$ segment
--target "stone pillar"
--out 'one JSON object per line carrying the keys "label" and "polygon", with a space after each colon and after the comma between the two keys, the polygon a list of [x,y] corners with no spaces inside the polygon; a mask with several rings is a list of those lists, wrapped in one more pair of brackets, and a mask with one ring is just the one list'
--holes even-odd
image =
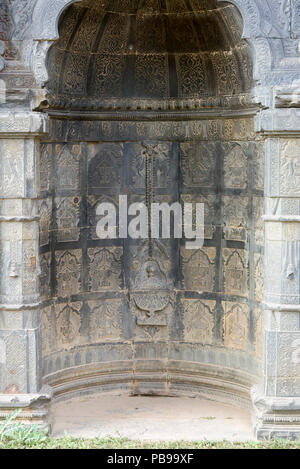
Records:
{"label": "stone pillar", "polygon": [[263,112],[260,118],[260,130],[266,139],[265,190],[265,287],[264,380],[263,386],[253,390],[253,399],[256,416],[256,434],[259,439],[278,437],[295,439],[300,437],[300,111],[295,109],[276,109]]}
{"label": "stone pillar", "polygon": [[44,421],[47,413],[47,405],[51,397],[48,392],[41,391],[41,356],[40,349],[41,343],[39,281],[39,263],[38,256],[39,234],[38,199],[39,184],[38,180],[39,136],[46,131],[46,119],[42,114],[26,112],[12,113],[2,111],[0,115],[0,259],[1,265],[0,288],[0,419],[5,417],[14,409],[19,407],[23,409],[20,419],[40,422]]}

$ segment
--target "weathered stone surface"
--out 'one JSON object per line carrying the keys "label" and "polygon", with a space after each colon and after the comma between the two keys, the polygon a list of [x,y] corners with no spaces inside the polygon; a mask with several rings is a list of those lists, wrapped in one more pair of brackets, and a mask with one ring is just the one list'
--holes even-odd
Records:
{"label": "weathered stone surface", "polygon": [[[0,256],[2,268],[0,290],[0,410],[9,408],[5,392],[19,394],[25,416],[32,403],[23,394],[40,392],[41,377],[55,385],[62,372],[68,377],[60,382],[60,392],[76,392],[77,382],[107,390],[128,382],[136,392],[157,392],[201,388],[205,376],[209,376],[210,391],[218,398],[221,392],[213,390],[215,380],[237,402],[245,402],[245,390],[260,379],[261,390],[252,395],[257,420],[256,429],[258,437],[299,437],[299,332],[300,328],[299,253],[300,194],[299,171],[300,129],[299,92],[299,0],[213,0],[190,1],[186,4],[167,2],[166,11],[154,1],[136,10],[134,1],[114,1],[114,12],[102,22],[109,3],[86,0],[17,0],[0,3]],[[169,201],[201,202],[205,204],[205,243],[201,250],[189,253],[175,240],[164,240],[160,243],[100,242],[96,234],[96,205],[103,200],[118,206],[118,194],[128,194],[130,201]],[[44,420],[44,411],[33,411],[34,418]],[[152,285],[145,276],[148,267],[154,278]],[[260,378],[260,363],[264,361],[264,377]],[[191,25],[191,12],[199,28]],[[41,348],[44,366],[41,373]]]}

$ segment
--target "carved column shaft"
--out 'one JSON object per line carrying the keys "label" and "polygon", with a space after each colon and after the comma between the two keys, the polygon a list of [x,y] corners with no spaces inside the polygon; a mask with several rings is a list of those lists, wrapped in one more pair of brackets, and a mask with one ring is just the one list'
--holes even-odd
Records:
{"label": "carved column shaft", "polygon": [[266,136],[266,146],[265,215],[265,328],[264,337],[265,349],[264,372],[264,389],[254,393],[254,402],[258,418],[257,433],[260,438],[273,436],[293,438],[299,436],[300,408],[300,262],[300,112],[295,110],[274,110],[263,112],[261,122],[261,130]]}
{"label": "carved column shaft", "polygon": [[39,237],[38,194],[39,189],[38,170],[39,146],[38,137],[47,130],[44,116],[26,112],[15,114],[2,112],[0,116],[0,254],[1,266],[0,289],[0,408],[2,417],[16,406],[27,409],[30,418],[42,418],[44,412],[32,410],[40,399],[40,353],[41,335],[39,309],[39,266],[38,255]]}

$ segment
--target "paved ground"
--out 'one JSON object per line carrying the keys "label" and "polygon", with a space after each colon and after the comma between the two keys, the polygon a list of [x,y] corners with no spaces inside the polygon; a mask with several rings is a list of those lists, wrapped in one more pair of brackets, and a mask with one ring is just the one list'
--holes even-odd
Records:
{"label": "paved ground", "polygon": [[54,426],[53,430],[54,436],[61,436],[66,431],[73,436],[86,438],[110,436],[120,436],[132,439],[147,440],[184,440],[188,441],[203,440],[219,440],[242,441],[253,440],[250,423],[250,417],[249,413],[231,406],[196,398],[141,397],[134,397],[95,395],[75,399],[59,403],[53,406]]}

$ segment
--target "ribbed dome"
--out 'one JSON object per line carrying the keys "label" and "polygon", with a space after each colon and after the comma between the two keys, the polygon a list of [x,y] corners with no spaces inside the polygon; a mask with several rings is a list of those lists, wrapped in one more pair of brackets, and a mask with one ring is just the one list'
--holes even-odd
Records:
{"label": "ribbed dome", "polygon": [[61,18],[59,28],[60,38],[50,50],[48,58],[49,80],[48,87],[53,105],[65,107],[74,105],[95,106],[95,103],[104,99],[187,99],[214,96],[235,95],[248,91],[251,86],[252,69],[249,50],[246,42],[241,39],[242,19],[233,5],[217,6],[216,0],[85,0],[69,7]]}

